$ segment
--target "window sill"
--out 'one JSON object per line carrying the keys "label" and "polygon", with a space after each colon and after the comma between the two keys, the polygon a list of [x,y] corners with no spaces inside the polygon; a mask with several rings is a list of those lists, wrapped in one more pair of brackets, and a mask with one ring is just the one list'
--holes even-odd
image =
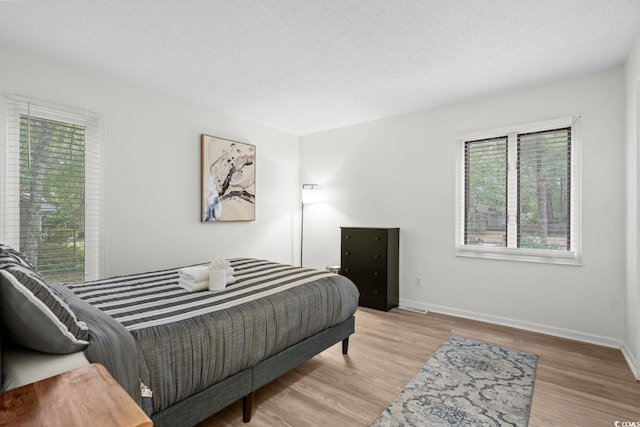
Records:
{"label": "window sill", "polygon": [[580,256],[574,252],[555,251],[528,249],[494,248],[480,247],[460,246],[456,248],[456,256],[499,260],[553,264],[578,266],[582,265]]}

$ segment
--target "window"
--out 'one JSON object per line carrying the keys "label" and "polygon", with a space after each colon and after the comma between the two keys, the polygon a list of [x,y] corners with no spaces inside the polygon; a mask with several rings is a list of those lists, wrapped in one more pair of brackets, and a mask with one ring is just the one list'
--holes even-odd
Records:
{"label": "window", "polygon": [[0,192],[1,206],[0,240],[23,252],[47,280],[73,283],[98,278],[100,263],[100,192],[101,170],[99,131],[100,119],[95,114],[24,98],[9,94],[3,94],[3,126],[1,150],[2,170]]}
{"label": "window", "polygon": [[458,210],[456,245],[458,255],[529,261],[576,264],[580,264],[579,237],[579,221],[578,160],[580,116],[461,135],[459,139]]}

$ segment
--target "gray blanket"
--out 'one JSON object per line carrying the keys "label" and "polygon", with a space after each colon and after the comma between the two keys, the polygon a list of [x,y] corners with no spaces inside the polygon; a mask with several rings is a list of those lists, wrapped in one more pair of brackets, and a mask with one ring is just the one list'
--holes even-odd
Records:
{"label": "gray blanket", "polygon": [[50,286],[60,293],[79,319],[83,321],[88,325],[90,334],[90,344],[85,351],[85,355],[89,361],[103,364],[120,385],[124,388],[140,406],[141,401],[139,381],[140,377],[138,371],[136,343],[130,333],[119,323],[110,316],[101,311],[96,309],[86,302],[80,299],[64,285],[57,283],[50,283]]}

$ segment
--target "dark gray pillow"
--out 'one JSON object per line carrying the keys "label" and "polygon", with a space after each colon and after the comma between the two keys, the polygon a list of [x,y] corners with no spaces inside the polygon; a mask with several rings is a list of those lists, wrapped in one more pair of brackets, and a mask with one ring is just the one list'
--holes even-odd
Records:
{"label": "dark gray pillow", "polygon": [[27,267],[35,272],[35,268],[26,258],[23,254],[17,251],[11,247],[4,244],[0,244],[0,269],[7,268],[5,267],[16,265]]}
{"label": "dark gray pillow", "polygon": [[73,312],[63,300],[56,294],[52,290],[38,273],[21,263],[9,263],[0,266],[0,314],[2,318],[3,328],[16,343],[32,349],[48,353],[65,354],[83,350],[89,343],[89,332],[85,323],[78,320]]}

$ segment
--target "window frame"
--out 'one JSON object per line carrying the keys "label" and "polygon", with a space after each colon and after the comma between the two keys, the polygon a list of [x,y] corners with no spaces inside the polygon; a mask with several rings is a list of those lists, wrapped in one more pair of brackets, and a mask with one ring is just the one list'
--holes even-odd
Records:
{"label": "window frame", "polygon": [[[456,256],[569,265],[581,265],[581,148],[582,142],[581,127],[582,115],[573,115],[560,118],[470,132],[459,133],[457,137],[456,164],[456,211],[455,244]],[[517,209],[518,204],[517,185],[517,139],[519,134],[548,131],[567,127],[571,127],[570,174],[570,222],[570,232],[569,239],[571,246],[570,250],[529,249],[517,247]],[[465,187],[466,183],[465,150],[465,142],[495,138],[507,136],[507,247],[491,247],[465,244]]]}
{"label": "window frame", "polygon": [[85,262],[85,281],[99,279],[103,270],[103,210],[103,163],[104,139],[102,121],[102,115],[82,109],[71,107],[7,92],[2,92],[0,100],[0,241],[19,249],[21,231],[11,224],[19,224],[20,218],[19,206],[20,154],[20,140],[19,131],[21,115],[29,114],[51,120],[72,123],[85,126]]}

